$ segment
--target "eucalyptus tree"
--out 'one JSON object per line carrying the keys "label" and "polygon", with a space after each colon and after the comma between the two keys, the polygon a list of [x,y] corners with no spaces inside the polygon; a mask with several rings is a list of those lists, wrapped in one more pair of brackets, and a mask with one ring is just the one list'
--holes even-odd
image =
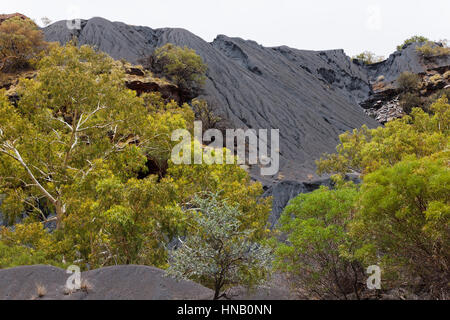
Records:
{"label": "eucalyptus tree", "polygon": [[[78,48],[71,44],[63,47],[54,46],[38,65],[39,71],[36,79],[21,81],[19,90],[20,100],[17,107],[10,105],[3,93],[0,98],[0,182],[2,193],[7,195],[3,206],[6,214],[12,216],[19,214],[24,208],[45,217],[44,207],[56,213],[56,221],[59,228],[67,210],[67,198],[73,185],[84,180],[103,163],[113,161],[125,163],[136,161],[144,162],[143,157],[156,152],[162,146],[158,125],[167,125],[150,116],[142,99],[124,86],[122,68],[110,57],[87,46]],[[182,116],[171,120],[175,127],[183,124]],[[115,155],[126,152],[130,153],[130,157],[116,157]],[[162,141],[167,144],[169,128],[165,128],[166,136]]]}

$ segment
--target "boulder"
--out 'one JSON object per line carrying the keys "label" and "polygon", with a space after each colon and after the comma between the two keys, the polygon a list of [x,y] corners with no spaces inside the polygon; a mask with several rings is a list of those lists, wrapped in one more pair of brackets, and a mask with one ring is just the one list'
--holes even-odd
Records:
{"label": "boulder", "polygon": [[108,267],[81,273],[81,289],[72,292],[66,288],[66,283],[70,275],[64,270],[56,267],[40,265],[26,266],[0,270],[0,300],[34,300],[38,299],[47,300],[208,300],[213,298],[213,291],[191,281],[178,281],[165,276],[165,271],[153,267],[129,265]]}

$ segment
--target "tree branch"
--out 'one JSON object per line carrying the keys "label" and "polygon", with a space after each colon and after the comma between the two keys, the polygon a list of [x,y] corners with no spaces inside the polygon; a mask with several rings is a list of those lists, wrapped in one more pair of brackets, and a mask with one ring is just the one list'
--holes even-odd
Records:
{"label": "tree branch", "polygon": [[1,152],[11,157],[20,163],[24,168],[33,182],[53,204],[56,204],[57,200],[41,185],[32,172],[21,156],[18,150],[13,146],[9,144],[6,146],[13,151],[15,155],[15,156],[8,152],[4,149],[0,149],[0,153]]}

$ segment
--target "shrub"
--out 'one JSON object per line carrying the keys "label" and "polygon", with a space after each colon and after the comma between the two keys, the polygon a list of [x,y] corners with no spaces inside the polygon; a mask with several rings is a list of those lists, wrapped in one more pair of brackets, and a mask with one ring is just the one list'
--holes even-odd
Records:
{"label": "shrub", "polygon": [[415,93],[406,92],[400,96],[400,102],[399,100],[400,106],[401,106],[403,111],[407,114],[411,113],[412,109],[417,107],[421,107],[422,103],[423,103],[421,98]]}
{"label": "shrub", "polygon": [[207,194],[205,198],[196,197],[192,203],[197,206],[193,210],[193,229],[182,243],[181,247],[171,253],[170,264],[168,274],[177,278],[188,279],[199,282],[215,291],[214,300],[226,297],[225,290],[231,286],[241,285],[252,286],[264,282],[267,278],[271,264],[271,254],[268,248],[250,241],[252,231],[248,229],[243,229],[239,219],[242,214],[237,207],[228,205],[226,201],[220,201],[216,194]]}
{"label": "shrub", "polygon": [[155,51],[150,62],[152,70],[158,74],[161,74],[167,77],[177,85],[182,90],[192,98],[196,96],[204,83],[206,78],[205,74],[207,70],[207,66],[203,62],[200,56],[192,49],[186,47],[182,48],[169,43],[155,50]]}
{"label": "shrub", "polygon": [[409,44],[412,43],[420,43],[427,42],[428,40],[428,38],[421,36],[416,35],[412,37],[407,39],[403,42],[403,44],[397,46],[397,50],[399,51],[403,49],[404,46]]}
{"label": "shrub", "polygon": [[430,96],[426,99],[424,105],[423,109],[428,112],[435,101],[444,97],[450,97],[450,88],[445,88],[447,89],[441,89],[436,91]]}
{"label": "shrub", "polygon": [[359,60],[363,62],[364,64],[368,65],[380,62],[384,60],[384,57],[382,56],[377,56],[373,53],[369,51],[366,51],[362,53],[353,57],[353,59]]}
{"label": "shrub", "polygon": [[[348,252],[349,256],[359,261],[364,265],[379,265],[383,271],[383,282],[384,289],[406,285],[417,294],[424,294],[431,298],[448,299],[449,258],[450,246],[449,231],[450,215],[450,177],[449,162],[450,106],[445,95],[431,105],[429,114],[418,108],[414,108],[410,115],[387,123],[385,127],[374,129],[363,128],[340,136],[341,143],[337,148],[337,154],[327,156],[317,163],[320,172],[338,173],[342,174],[354,171],[362,173],[363,182],[356,203],[355,215],[349,226],[348,237],[360,248]],[[346,256],[346,249],[342,254]]]}
{"label": "shrub", "polygon": [[63,264],[58,262],[49,260],[45,253],[42,251],[34,249],[30,247],[20,245],[8,244],[0,240],[0,269],[12,268],[13,267],[28,265],[45,264],[50,264],[58,266]]}
{"label": "shrub", "polygon": [[81,287],[80,289],[86,293],[89,293],[93,291],[94,287],[92,283],[88,280],[86,279],[82,279],[81,283]]}
{"label": "shrub", "polygon": [[439,44],[429,41],[422,46],[416,48],[417,51],[425,57],[440,56],[446,56],[450,54],[450,48],[448,47],[444,44]]}
{"label": "shrub", "polygon": [[448,71],[446,71],[443,76],[445,78],[443,79],[450,80],[450,70]]}
{"label": "shrub", "polygon": [[42,298],[47,294],[47,290],[45,286],[41,284],[36,284],[36,294],[38,298]]}
{"label": "shrub", "polygon": [[195,114],[196,120],[202,121],[202,128],[204,132],[210,129],[218,129],[218,125],[223,119],[217,115],[213,109],[210,102],[209,104],[206,100],[198,99],[194,99],[192,102],[192,108]]}
{"label": "shrub", "polygon": [[391,285],[399,285],[404,281],[411,286],[420,285],[423,291],[429,294],[434,298],[446,299],[448,292],[448,281],[450,274],[448,267],[450,263],[450,235],[448,231],[450,226],[450,171],[448,165],[449,151],[418,160],[412,156],[389,168],[383,168],[366,176],[361,189],[360,208],[352,225],[352,235],[363,238],[366,244],[357,252],[357,256],[363,257],[364,262],[369,265],[374,264],[381,264],[386,280],[392,280]]}
{"label": "shrub", "polygon": [[[327,298],[348,299],[353,293],[353,297],[359,297],[364,272],[359,262],[352,258],[352,251],[355,247],[355,244],[348,234],[348,225],[355,212],[355,201],[359,191],[353,186],[346,186],[333,190],[323,187],[309,194],[302,194],[292,200],[283,212],[280,222],[280,230],[287,235],[287,241],[278,243],[276,251],[276,265],[278,269],[287,273],[295,288],[301,288],[299,293],[301,298]],[[301,290],[305,290],[306,294],[302,294]]]}
{"label": "shrub", "polygon": [[409,72],[402,72],[397,79],[397,84],[399,88],[403,91],[409,92],[413,92],[417,90],[419,88],[420,82],[420,77],[416,74]]}
{"label": "shrub", "polygon": [[28,19],[22,19],[18,17],[13,17],[0,24],[0,72],[12,72],[29,66],[33,59],[37,57],[39,53],[46,47],[42,33],[34,22]]}

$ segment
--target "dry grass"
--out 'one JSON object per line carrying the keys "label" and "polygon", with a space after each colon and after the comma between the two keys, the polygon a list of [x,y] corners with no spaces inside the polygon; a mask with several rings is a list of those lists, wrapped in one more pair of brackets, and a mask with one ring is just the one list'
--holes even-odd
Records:
{"label": "dry grass", "polygon": [[64,295],[70,295],[78,291],[82,291],[86,293],[92,292],[94,288],[94,286],[86,279],[82,279],[81,281],[80,288],[71,289],[67,287],[64,287]]}
{"label": "dry grass", "polygon": [[64,295],[70,295],[74,293],[75,291],[76,290],[72,290],[67,287],[64,287],[64,292],[63,290]]}
{"label": "dry grass", "polygon": [[41,298],[45,296],[47,294],[47,290],[45,286],[41,284],[36,284],[36,291],[37,297]]}
{"label": "dry grass", "polygon": [[87,293],[91,292],[92,291],[94,287],[87,279],[83,279],[81,283],[81,290]]}

